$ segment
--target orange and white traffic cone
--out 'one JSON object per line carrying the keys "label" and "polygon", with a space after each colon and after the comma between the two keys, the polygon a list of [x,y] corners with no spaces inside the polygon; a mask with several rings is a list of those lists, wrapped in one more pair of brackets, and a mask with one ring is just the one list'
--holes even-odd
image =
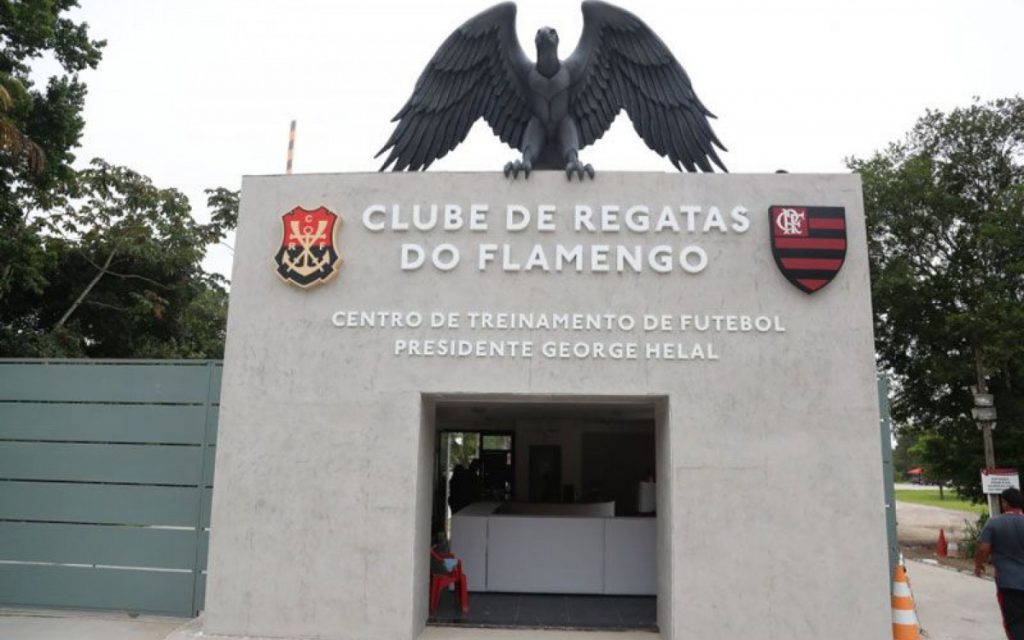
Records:
{"label": "orange and white traffic cone", "polygon": [[915,612],[912,594],[909,586],[905,569],[902,565],[897,565],[894,575],[892,602],[893,640],[921,640],[920,630],[917,617]]}
{"label": "orange and white traffic cone", "polygon": [[936,547],[936,556],[940,558],[948,557],[948,546],[947,541],[944,534],[944,529],[940,529],[940,532],[937,540]]}

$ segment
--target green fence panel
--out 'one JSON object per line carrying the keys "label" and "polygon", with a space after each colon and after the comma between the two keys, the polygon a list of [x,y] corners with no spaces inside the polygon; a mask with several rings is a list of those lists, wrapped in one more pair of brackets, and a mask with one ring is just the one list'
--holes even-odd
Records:
{"label": "green fence panel", "polygon": [[112,609],[180,615],[192,615],[194,585],[193,572],[152,571],[48,565],[0,565],[0,601],[10,605],[105,609]]}
{"label": "green fence panel", "polygon": [[202,491],[200,509],[201,507],[199,526],[202,528],[209,528],[210,524],[213,488],[204,488]]}
{"label": "green fence panel", "polygon": [[194,527],[198,516],[195,488],[41,482],[0,481],[0,519],[37,521],[178,526]]}
{"label": "green fence panel", "polygon": [[205,601],[205,597],[207,577],[205,571],[196,576],[194,591],[196,604],[194,606],[196,610],[201,610]]}
{"label": "green fence panel", "polygon": [[164,529],[151,527],[17,522],[0,522],[0,561],[10,561],[167,568],[191,570],[196,565],[197,549],[196,533],[193,529]]}
{"label": "green fence panel", "polygon": [[212,486],[213,482],[215,462],[216,452],[216,447],[211,445],[204,448],[203,453],[204,457],[203,466],[203,485],[207,487]]}
{"label": "green fence panel", "polygon": [[59,441],[194,444],[203,444],[207,408],[202,405],[156,405],[0,402],[0,440],[10,439]]}
{"label": "green fence panel", "polygon": [[219,422],[219,405],[213,405],[212,410],[210,413],[208,428],[208,441],[212,443],[216,442]]}
{"label": "green fence panel", "polygon": [[210,395],[209,402],[215,405],[219,404],[220,400],[220,393],[222,381],[222,374],[223,368],[220,363],[211,363]]}
{"label": "green fence panel", "polygon": [[198,546],[196,560],[196,565],[197,569],[203,570],[207,569],[209,548],[209,531],[200,531],[198,539]]}
{"label": "green fence panel", "polygon": [[202,477],[204,447],[186,445],[172,446],[116,444],[29,442],[0,442],[0,478],[7,479],[179,485],[197,485]]}
{"label": "green fence panel", "polygon": [[151,403],[205,403],[208,397],[210,382],[206,364],[184,365],[129,364],[10,363],[0,362],[0,400],[35,401],[122,402]]}
{"label": "green fence panel", "polygon": [[204,607],[209,531],[221,378],[221,363],[204,361],[0,361],[0,605],[127,610],[192,616]]}

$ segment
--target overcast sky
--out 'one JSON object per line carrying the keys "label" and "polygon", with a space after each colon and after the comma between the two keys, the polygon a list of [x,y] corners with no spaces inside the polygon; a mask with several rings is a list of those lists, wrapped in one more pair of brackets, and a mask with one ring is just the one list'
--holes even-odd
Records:
{"label": "overcast sky", "polygon": [[[492,1],[328,0],[83,0],[75,18],[89,22],[92,36],[109,41],[98,69],[84,74],[89,87],[80,162],[99,156],[149,175],[159,187],[177,187],[189,195],[200,219],[205,215],[204,187],[239,187],[241,175],[284,173],[289,120],[298,119],[294,172],[376,171],[380,163],[372,157],[391,133],[390,119],[408,97],[423,66],[449,33]],[[621,0],[619,4],[637,14],[660,35],[687,71],[700,98],[718,117],[713,126],[729,150],[722,158],[732,172],[844,172],[843,157],[868,154],[901,137],[927,108],[950,109],[979,96],[984,100],[1024,93],[1024,3],[1019,0],[733,0],[703,1]],[[647,150],[622,113],[609,133],[580,156],[598,169],[674,171],[666,160]],[[534,58],[533,36],[541,25],[558,29],[563,59],[574,49],[583,23],[577,0],[519,0],[518,28],[525,51]],[[479,121],[465,142],[430,170],[496,170],[517,156]],[[230,251],[213,251],[207,266],[228,274]]]}

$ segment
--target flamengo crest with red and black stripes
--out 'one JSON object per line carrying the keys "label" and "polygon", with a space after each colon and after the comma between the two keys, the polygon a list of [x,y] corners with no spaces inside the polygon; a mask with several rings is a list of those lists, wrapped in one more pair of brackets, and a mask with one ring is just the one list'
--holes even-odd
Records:
{"label": "flamengo crest with red and black stripes", "polygon": [[777,205],[770,207],[771,246],[775,261],[784,276],[794,285],[806,293],[813,293],[828,284],[840,270],[845,259],[847,242],[846,235],[845,208],[839,207]]}

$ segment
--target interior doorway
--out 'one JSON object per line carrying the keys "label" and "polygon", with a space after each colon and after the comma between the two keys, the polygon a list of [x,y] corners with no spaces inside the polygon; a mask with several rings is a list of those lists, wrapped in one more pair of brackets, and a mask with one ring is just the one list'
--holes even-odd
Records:
{"label": "interior doorway", "polygon": [[445,592],[429,623],[488,626],[617,629],[658,629],[658,600],[668,580],[658,556],[667,543],[659,538],[657,470],[662,466],[658,443],[663,436],[665,399],[648,397],[598,398],[446,395],[426,398],[427,424],[434,442],[432,542],[436,549],[454,554],[462,563],[469,583],[470,612],[463,615],[453,595]]}
{"label": "interior doorway", "polygon": [[506,502],[511,500],[514,493],[514,431],[447,430],[441,429],[438,433],[437,459],[432,527],[433,539],[443,532],[447,532],[451,513],[459,511],[465,506],[483,500]]}
{"label": "interior doorway", "polygon": [[562,459],[562,447],[558,445],[530,445],[528,454],[529,466],[528,483],[529,481],[528,500],[532,503],[548,503],[559,502],[563,495],[572,495],[573,489],[571,485],[565,485],[565,492],[563,492],[561,463]]}

